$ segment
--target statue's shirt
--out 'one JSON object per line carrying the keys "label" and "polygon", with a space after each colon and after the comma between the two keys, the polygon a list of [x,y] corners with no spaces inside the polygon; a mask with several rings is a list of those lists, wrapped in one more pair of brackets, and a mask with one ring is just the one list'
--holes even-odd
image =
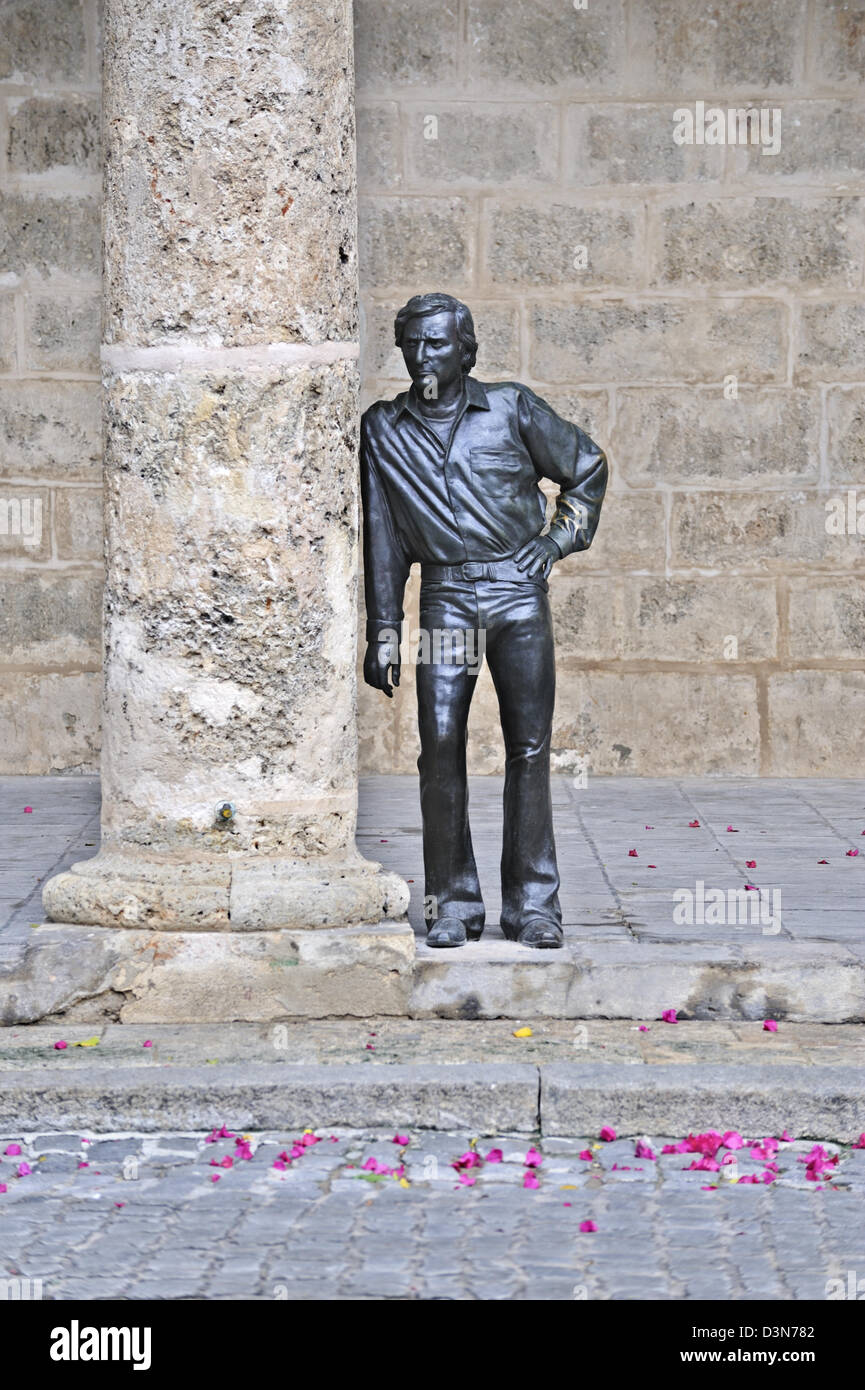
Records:
{"label": "statue's shirt", "polygon": [[602,450],[577,426],[566,421],[530,389],[517,383],[484,384],[469,376],[448,446],[424,418],[412,389],[389,401],[378,401],[365,412],[361,426],[361,481],[364,511],[364,564],[368,638],[384,627],[398,627],[403,617],[403,592],[412,562],[447,564],[505,559],[543,530],[546,503],[538,481],[543,476],[560,485],[558,504],[549,532],[563,555],[588,547],[594,534],[607,481],[607,464]]}

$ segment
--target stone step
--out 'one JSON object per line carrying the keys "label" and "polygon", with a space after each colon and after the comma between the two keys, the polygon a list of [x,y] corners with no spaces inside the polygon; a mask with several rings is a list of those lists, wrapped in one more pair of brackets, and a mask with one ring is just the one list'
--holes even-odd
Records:
{"label": "stone step", "polygon": [[602,1126],[611,1123],[620,1135],[682,1136],[693,1129],[737,1129],[748,1137],[783,1133],[850,1143],[865,1130],[865,1027],[783,1024],[777,1033],[765,1033],[759,1023],[650,1023],[645,1032],[628,1022],[531,1019],[529,1036],[517,1038],[513,1021],[472,1022],[371,1018],[269,1024],[187,1025],[41,1025],[0,1029],[0,1132],[43,1133],[85,1128],[98,1132],[212,1129],[226,1122],[234,1130],[311,1127],[467,1129],[474,1133],[520,1132],[597,1138]]}
{"label": "stone step", "polygon": [[492,938],[457,949],[432,949],[422,942],[417,947],[409,1009],[411,1016],[470,1019],[536,1017],[586,1019],[600,1018],[651,1019],[672,1008],[690,1019],[780,1019],[829,1023],[865,1021],[865,954],[862,944],[764,938],[739,945],[604,939],[602,927],[596,940],[581,938],[556,951],[538,951]]}

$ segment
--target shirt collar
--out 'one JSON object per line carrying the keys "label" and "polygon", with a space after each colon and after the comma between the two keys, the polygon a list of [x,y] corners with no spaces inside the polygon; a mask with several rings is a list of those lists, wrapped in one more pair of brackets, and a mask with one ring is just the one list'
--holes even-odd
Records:
{"label": "shirt collar", "polygon": [[[464,382],[466,401],[466,408],[472,406],[484,410],[490,410],[490,406],[484,385],[477,379],[467,375]],[[402,393],[395,398],[398,404],[397,415],[398,419],[403,413],[410,413],[423,422],[423,415],[417,404],[417,402],[413,384],[408,391]]]}

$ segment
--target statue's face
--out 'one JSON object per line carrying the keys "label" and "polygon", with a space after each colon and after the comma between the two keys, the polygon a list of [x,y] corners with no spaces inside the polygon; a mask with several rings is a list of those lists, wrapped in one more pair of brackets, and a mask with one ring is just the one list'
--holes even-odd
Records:
{"label": "statue's face", "polygon": [[437,395],[461,378],[463,371],[462,352],[458,337],[454,312],[445,310],[433,314],[409,319],[405,326],[401,346],[406,367],[414,385],[419,389],[426,387],[429,379],[434,378],[437,385]]}

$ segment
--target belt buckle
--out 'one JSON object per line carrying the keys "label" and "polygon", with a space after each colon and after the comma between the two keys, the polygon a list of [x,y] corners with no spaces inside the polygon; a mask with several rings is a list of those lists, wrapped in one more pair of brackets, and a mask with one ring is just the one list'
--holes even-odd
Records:
{"label": "belt buckle", "polygon": [[487,565],[479,562],[467,562],[462,565],[462,574],[464,579],[469,582],[474,582],[485,578],[487,571]]}

